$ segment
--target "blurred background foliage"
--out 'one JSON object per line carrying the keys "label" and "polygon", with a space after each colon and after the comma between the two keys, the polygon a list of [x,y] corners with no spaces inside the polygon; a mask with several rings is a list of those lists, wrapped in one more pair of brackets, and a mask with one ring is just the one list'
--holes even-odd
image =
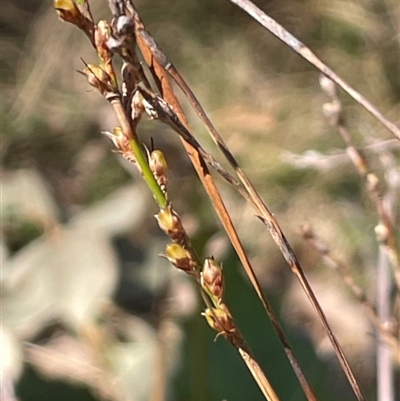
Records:
{"label": "blurred background foliage", "polygon": [[[264,399],[236,353],[221,337],[216,340],[200,315],[202,307],[190,283],[158,256],[166,243],[152,216],[157,210],[139,176],[115,155],[100,130],[111,130],[116,123],[111,108],[76,71],[96,59],[88,41],[77,29],[60,21],[48,1],[0,1],[1,63],[3,326],[5,394],[10,395],[15,382],[15,397],[22,401],[46,399],[69,400],[259,400]],[[318,86],[318,72],[226,0],[143,0],[135,2],[147,27],[193,89],[230,148],[274,212],[291,241],[369,399],[375,398],[374,333],[360,306],[344,288],[339,278],[321,264],[317,255],[303,243],[297,231],[302,221],[309,221],[338,257],[345,261],[373,301],[375,293],[377,247],[373,230],[376,218],[358,176],[345,155],[344,146],[334,129],[325,120],[320,109],[327,99]],[[380,108],[393,122],[400,124],[400,8],[397,0],[274,0],[255,3],[318,54],[331,67]],[[200,255],[221,259],[225,268],[228,303],[240,327],[282,400],[304,399],[276,336],[249,286],[175,134],[157,122],[143,122],[139,134],[149,146],[151,138],[164,153],[170,168],[169,195],[192,237]],[[298,286],[260,222],[238,196],[222,182],[220,188],[267,295],[283,321],[296,353],[317,394],[324,400],[353,400],[350,390]],[[390,134],[347,96],[341,94],[347,126],[360,148],[377,140],[391,140]],[[111,18],[105,1],[91,1],[94,18]],[[204,146],[221,158],[194,117],[191,123]],[[366,152],[378,176],[385,175],[377,152]],[[393,142],[390,148],[398,163],[399,147]]]}

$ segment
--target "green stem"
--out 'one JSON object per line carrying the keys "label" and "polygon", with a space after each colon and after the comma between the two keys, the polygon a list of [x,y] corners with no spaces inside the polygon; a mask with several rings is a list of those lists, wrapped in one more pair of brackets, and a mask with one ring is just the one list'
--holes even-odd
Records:
{"label": "green stem", "polygon": [[154,197],[157,203],[160,208],[165,208],[168,203],[165,193],[161,189],[152,172],[145,157],[141,146],[138,140],[134,139],[130,139],[130,144],[132,151],[139,165],[144,180],[153,194]]}

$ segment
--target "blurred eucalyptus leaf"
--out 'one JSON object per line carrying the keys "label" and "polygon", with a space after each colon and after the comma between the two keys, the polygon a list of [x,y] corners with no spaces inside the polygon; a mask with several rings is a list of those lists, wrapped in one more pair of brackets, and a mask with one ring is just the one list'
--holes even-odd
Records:
{"label": "blurred eucalyptus leaf", "polygon": [[43,227],[51,227],[58,221],[59,211],[57,206],[51,194],[51,190],[40,174],[33,169],[19,169],[19,170],[3,172],[1,178],[1,185],[2,195],[0,201],[0,205],[3,215],[3,219],[8,217],[8,215],[17,215],[20,220],[22,218],[36,223]]}
{"label": "blurred eucalyptus leaf", "polygon": [[104,302],[108,301],[114,289],[117,276],[116,267],[117,261],[112,248],[107,238],[94,230],[78,228],[77,229],[59,228],[49,236],[40,238],[32,242],[13,257],[4,263],[5,275],[3,282],[3,321],[18,330],[19,334],[24,338],[32,336],[41,326],[50,320],[58,318],[67,323],[77,330],[87,321],[93,321],[99,309]]}
{"label": "blurred eucalyptus leaf", "polygon": [[118,380],[104,364],[104,360],[96,348],[89,343],[73,337],[64,333],[54,338],[45,345],[28,344],[26,350],[27,360],[43,375],[49,379],[56,380],[63,380],[73,384],[85,385],[92,389],[93,393],[102,400],[115,401],[129,401],[126,398],[122,398],[121,393],[117,384]]}
{"label": "blurred eucalyptus leaf", "polygon": [[104,200],[80,212],[70,224],[75,227],[85,229],[89,227],[97,232],[101,232],[110,237],[123,234],[134,228],[139,226],[148,213],[148,208],[151,204],[149,195],[142,185],[131,185],[119,189],[112,193]]}
{"label": "blurred eucalyptus leaf", "polygon": [[3,292],[3,318],[6,323],[17,329],[23,338],[31,336],[48,320],[59,318],[78,330],[85,322],[94,320],[105,301],[109,302],[117,281],[117,269],[118,261],[111,243],[112,235],[124,232],[140,224],[144,216],[145,200],[136,186],[130,186],[121,189],[100,203],[80,213],[66,226],[58,226],[45,235],[33,241],[4,263]]}
{"label": "blurred eucalyptus leaf", "polygon": [[164,384],[170,381],[177,369],[181,359],[180,352],[183,334],[181,329],[171,321],[167,319],[162,321],[157,330],[144,320],[127,314],[121,313],[118,320],[118,331],[124,341],[112,342],[108,348],[107,355],[112,370],[119,380],[119,387],[123,393],[123,397],[133,401],[146,401],[150,399],[168,399],[171,398],[163,393],[169,390]]}

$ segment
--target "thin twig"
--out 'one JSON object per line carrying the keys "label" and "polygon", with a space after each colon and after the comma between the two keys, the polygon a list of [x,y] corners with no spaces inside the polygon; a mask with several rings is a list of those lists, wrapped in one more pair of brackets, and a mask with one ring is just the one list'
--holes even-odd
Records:
{"label": "thin twig", "polygon": [[[202,155],[196,147],[182,137],[181,138],[182,142],[195,169],[205,189],[213,204],[219,218],[242,262],[246,265],[250,265],[248,259],[229,215],[217,188],[204,162]],[[159,87],[163,98],[168,105],[171,105],[178,118],[180,123],[192,137],[186,117],[180,104],[174,93],[167,74],[164,67],[154,56],[152,50],[152,44],[141,33],[146,30],[139,16],[135,11],[135,30],[137,43],[146,63],[152,72]],[[251,371],[257,382],[267,399],[273,401],[278,399],[263,372],[258,370],[256,376],[252,369]],[[252,357],[255,366],[259,366]],[[232,341],[230,342],[235,345]]]}
{"label": "thin twig", "polygon": [[261,369],[254,359],[245,349],[239,347],[238,350],[240,355],[246,364],[253,377],[259,386],[263,393],[266,398],[273,400],[279,400],[273,389],[269,383],[266,379]]}
{"label": "thin twig", "polygon": [[[290,267],[293,273],[295,274],[314,308],[331,342],[340,362],[351,385],[359,400],[364,400],[364,397],[341,347],[336,337],[333,333],[328,323],[325,315],[315,296],[293,251],[282,231],[275,217],[269,210],[245,174],[239,167],[236,161],[223,143],[222,139],[215,135],[215,128],[213,133],[224,154],[235,169],[247,192],[245,198],[256,210],[259,218],[266,226]],[[165,77],[165,71],[171,66],[163,52],[162,53],[154,40],[145,29],[141,21],[136,22],[135,27],[138,31],[137,38],[140,47],[140,41],[142,41],[147,50],[151,53],[151,57],[147,62],[151,69],[155,70],[155,66],[163,71],[161,76]],[[301,380],[302,386],[307,388],[306,394],[314,396],[303,375]],[[195,110],[201,117],[201,110],[198,106]],[[177,108],[171,103],[172,107],[176,112]],[[209,130],[212,124],[206,124]],[[156,74],[161,82],[160,75]],[[181,118],[181,114],[177,113],[178,117]]]}
{"label": "thin twig", "polygon": [[400,128],[388,119],[368,100],[345,81],[316,56],[308,47],[291,34],[282,26],[256,6],[249,0],[228,0],[242,9],[269,31],[288,46],[294,51],[310,63],[325,75],[331,79],[378,120],[395,136],[400,140]]}
{"label": "thin twig", "polygon": [[[241,190],[241,186],[235,185],[241,194],[261,214],[265,214],[262,207],[257,207],[257,198],[259,204],[263,204],[251,183],[225,144],[222,138],[215,129],[193,93],[175,68],[169,61],[164,53],[157,44],[154,39],[146,29],[136,12],[136,22],[135,27],[137,31],[137,41],[143,53],[143,46],[146,52],[150,52],[149,61],[149,66],[156,76],[158,82],[162,83],[168,81],[167,71],[178,84],[188,98],[191,104],[206,126],[212,137],[219,147],[224,155],[237,173],[246,191]],[[219,213],[217,209],[221,221],[252,283],[254,288],[262,303],[275,328],[302,387],[309,400],[316,400],[316,397],[305,376],[274,312],[263,293],[257,277],[243,249],[229,216],[224,216],[225,212]],[[189,139],[187,134],[182,135],[182,129],[178,129],[178,133],[204,157],[204,155],[197,144],[193,142],[194,137],[189,131],[186,123],[181,122],[179,125],[186,126],[186,130],[190,135]],[[178,116],[186,119],[180,106],[176,107],[175,103],[170,103]],[[172,128],[177,129],[176,124],[172,124],[166,121]],[[156,69],[161,70],[161,73],[156,74]]]}
{"label": "thin twig", "polygon": [[[376,341],[376,356],[377,388],[377,401],[394,401],[394,369],[392,352],[384,341],[380,341],[383,333],[379,332],[378,335],[378,341]],[[378,255],[377,272],[378,281],[377,286],[377,305],[379,317],[384,320],[389,320],[391,307],[390,306],[389,296],[391,284],[389,261],[387,255],[380,250]],[[399,358],[398,351],[396,357]]]}
{"label": "thin twig", "polygon": [[346,146],[346,150],[347,154],[363,181],[364,186],[372,204],[375,208],[379,221],[375,229],[378,242],[381,251],[387,255],[392,267],[398,293],[400,293],[400,272],[399,253],[397,247],[395,235],[395,229],[393,225],[393,221],[384,204],[383,199],[384,199],[379,178],[371,170],[367,159],[353,144],[351,136],[343,122],[341,101],[336,92],[336,85],[328,78],[321,76],[320,81],[321,87],[330,98],[332,102],[323,104],[323,111],[330,124],[335,127]]}
{"label": "thin twig", "polygon": [[395,357],[399,359],[400,345],[393,331],[387,324],[387,319],[384,321],[379,317],[375,308],[369,301],[365,292],[357,283],[349,270],[343,263],[333,256],[331,251],[321,238],[317,236],[312,228],[309,224],[305,223],[301,226],[301,233],[304,239],[320,254],[327,266],[328,266],[337,272],[353,294],[364,307],[371,321],[386,343],[393,348]]}
{"label": "thin twig", "polygon": [[[176,82],[182,84],[182,89],[188,97],[196,112],[203,121],[214,139],[227,159],[234,168],[248,193],[245,198],[257,211],[260,219],[267,227],[271,235],[281,251],[285,259],[300,282],[304,290],[314,307],[324,327],[347,376],[355,392],[358,396],[360,401],[364,398],[338,341],[330,328],[325,316],[310,286],[294,253],[286,239],[277,221],[273,215],[262,200],[252,184],[229,151],[192,93],[188,91],[188,86],[183,86],[181,77],[173,67],[168,62],[169,69],[175,77]],[[303,388],[307,388],[307,382],[304,383],[305,378],[303,376],[301,380]],[[266,309],[264,298],[261,292],[262,301]],[[248,276],[252,279],[252,273]],[[256,282],[252,280],[253,285]],[[312,398],[312,393],[309,394]]]}

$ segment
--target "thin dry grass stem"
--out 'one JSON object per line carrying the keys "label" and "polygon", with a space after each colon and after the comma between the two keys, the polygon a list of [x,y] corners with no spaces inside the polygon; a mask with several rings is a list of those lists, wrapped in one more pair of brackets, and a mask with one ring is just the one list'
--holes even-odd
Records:
{"label": "thin dry grass stem", "polygon": [[224,292],[222,268],[216,263],[214,259],[210,258],[205,261],[201,274],[200,283],[204,292],[203,296],[207,294],[214,306],[208,307],[203,314],[211,327],[218,332],[217,336],[222,335],[236,348],[262,392],[266,399],[272,401],[279,401],[279,398],[262,370],[254,358],[249,348],[246,344],[239,330],[235,325],[228,308],[224,302]]}
{"label": "thin dry grass stem", "polygon": [[[111,1],[114,18],[111,24],[101,20],[96,24],[83,24],[82,20],[88,20],[71,0],[56,0],[54,4],[61,19],[74,24],[86,32],[98,54],[100,65],[91,64],[86,66],[82,73],[87,77],[89,83],[94,87],[112,104],[120,125],[114,129],[113,133],[105,133],[112,141],[122,156],[136,165],[152,192],[160,210],[156,218],[161,229],[174,241],[166,247],[164,256],[179,269],[190,275],[199,283],[202,296],[207,306],[203,314],[211,327],[237,348],[267,400],[280,401],[268,380],[252,356],[241,335],[224,300],[223,274],[222,269],[213,258],[207,258],[202,265],[192,246],[180,219],[168,200],[167,191],[167,167],[164,156],[161,151],[154,151],[146,158],[136,132],[137,127],[143,113],[147,113],[152,118],[158,118],[188,135],[182,139],[192,161],[222,219],[226,222],[227,230],[236,234],[221,198],[203,160],[209,156],[198,144],[190,134],[185,116],[172,90],[164,70],[158,65],[147,58],[151,53],[145,43],[141,43],[137,29],[133,30],[134,14],[131,2],[117,0]],[[158,83],[165,100],[158,97],[153,94],[135,54],[136,40]],[[117,77],[112,62],[114,53],[119,53],[125,62],[122,73],[124,81],[122,95],[119,89]],[[179,119],[169,106],[169,104],[181,115]],[[89,6],[85,3],[84,11],[90,14]],[[215,167],[216,161],[209,158],[208,162]],[[217,166],[216,170],[223,174],[223,169]],[[157,386],[163,382],[158,376]]]}
{"label": "thin dry grass stem", "polygon": [[[385,209],[393,222],[397,221],[398,215],[398,210],[400,183],[400,171],[394,157],[393,153],[388,150],[382,150],[379,154],[379,158],[384,169],[384,177],[386,184],[387,190],[382,202],[384,203]],[[398,292],[392,310],[393,316],[396,317],[398,339],[400,337],[400,292]]]}
{"label": "thin dry grass stem", "polygon": [[273,389],[265,378],[264,374],[259,366],[249,354],[242,348],[238,348],[240,354],[242,358],[246,364],[249,370],[252,374],[255,380],[258,384],[261,389],[262,389],[264,396],[268,399],[269,396],[271,400],[279,400]]}
{"label": "thin dry grass stem", "polygon": [[377,314],[375,307],[369,301],[365,292],[356,282],[350,271],[343,263],[333,256],[331,251],[325,243],[316,234],[309,223],[304,223],[300,229],[303,237],[321,256],[324,260],[325,264],[337,272],[354,295],[365,308],[369,318],[381,335],[383,340],[391,347],[398,364],[400,363],[400,345],[393,326],[381,320]]}
{"label": "thin dry grass stem", "polygon": [[[307,281],[299,263],[272,213],[268,209],[244,173],[239,168],[239,177],[244,185],[247,193],[240,192],[258,212],[260,218],[266,225],[271,234],[291,268],[298,278],[303,288],[314,307],[331,341],[350,383],[360,400],[364,399],[361,391],[357,383],[341,347],[333,333],[320,306]],[[136,12],[137,21],[135,27],[138,33],[136,35],[138,43],[146,62],[160,84],[161,91],[165,100],[170,104],[185,127],[188,128],[187,123],[180,106],[177,102],[176,98],[172,91],[166,71],[171,66],[165,56],[160,50],[153,39],[145,29]],[[214,131],[214,136],[218,141],[223,152],[237,172],[238,168],[237,163],[218,137],[216,136]],[[302,386],[306,388],[306,393],[313,399],[314,396],[297,364],[295,371],[300,374]],[[229,233],[233,227],[224,226],[232,241],[232,235]],[[206,124],[210,130],[211,124]],[[197,113],[202,109],[196,108]],[[189,145],[184,143],[186,148]],[[291,358],[295,356],[291,354]]]}
{"label": "thin dry grass stem", "polygon": [[[250,181],[232,154],[207,115],[201,105],[192,91],[173,64],[168,61],[165,67],[167,71],[183,92],[187,98],[191,106],[206,127],[210,135],[216,144],[237,174],[246,192],[240,191],[246,200],[261,213],[257,206],[257,199],[259,197]],[[262,304],[276,331],[291,364],[307,397],[308,400],[316,400],[315,395],[304,374],[280,324],[271,306],[265,296],[262,290],[257,277],[251,265],[242,261],[243,266]]]}
{"label": "thin dry grass stem", "polygon": [[[204,155],[199,146],[193,142],[194,137],[190,132],[187,120],[182,108],[172,89],[168,76],[164,67],[159,61],[159,57],[154,57],[153,53],[159,50],[151,36],[142,34],[146,31],[139,16],[136,11],[135,16],[136,21],[135,26],[137,42],[142,54],[158,85],[162,95],[166,102],[171,105],[177,116],[182,127],[177,131],[184,132],[181,128],[183,127],[189,135],[182,135],[181,139],[190,159],[196,170],[204,187],[212,202],[219,218],[241,260],[244,265],[249,266],[249,261],[221,197],[217,188],[203,160]],[[221,309],[208,308],[205,313],[206,318],[208,318],[209,323],[215,329],[224,335],[240,352],[242,356],[247,355],[245,361],[260,388],[267,399],[274,400],[278,399],[264,374],[259,367],[248,351],[240,351],[243,350],[244,341],[237,329],[233,332],[222,323],[227,317]],[[166,123],[176,129],[175,123],[171,124],[169,118]],[[225,316],[219,316],[219,311]],[[240,188],[236,184],[235,188]],[[250,365],[248,360],[252,360]]]}
{"label": "thin dry grass stem", "polygon": [[[381,340],[381,336],[378,336],[378,340],[376,343],[376,385],[377,389],[376,394],[377,401],[395,400],[395,377],[394,360],[391,349]],[[377,261],[377,292],[376,297],[378,314],[383,321],[389,321],[392,316],[391,298],[390,294],[392,287],[392,281],[389,261],[385,254],[379,251]]]}
{"label": "thin dry grass stem", "polygon": [[337,356],[342,368],[348,379],[351,386],[359,401],[366,400],[357,382],[341,346],[333,332],[317,299],[309,284],[302,268],[293,251],[274,216],[266,207],[263,211],[263,215],[258,217],[265,223],[269,231],[290,267],[292,271],[299,281],[303,289],[311,304],[314,308],[333,347],[334,351]]}
{"label": "thin dry grass stem", "polygon": [[[397,292],[396,300],[400,300],[400,277],[399,254],[397,248],[393,223],[394,219],[391,205],[385,205],[383,192],[378,177],[371,171],[366,158],[352,143],[352,139],[343,121],[341,101],[337,95],[335,82],[322,75],[319,81],[322,89],[332,101],[323,105],[323,112],[329,123],[336,128],[346,145],[346,152],[361,177],[366,190],[371,202],[375,208],[379,221],[375,228],[376,239],[379,245],[378,276],[380,283],[378,287],[378,313],[380,320],[389,324],[391,304],[390,296],[388,292],[389,279],[386,266],[388,262],[392,269]],[[393,384],[392,369],[392,358],[383,344],[377,343],[378,392],[381,399],[385,399],[392,390]],[[394,359],[399,363],[399,342],[393,343],[396,337],[392,338],[388,333],[378,330],[379,338],[391,345],[394,352]],[[394,319],[392,326],[398,326],[398,320]],[[381,323],[378,327],[382,327]]]}
{"label": "thin dry grass stem", "polygon": [[168,118],[165,122],[180,133],[187,152],[201,180],[228,235],[243,265],[275,328],[302,387],[308,400],[317,400],[303,372],[276,316],[261,290],[258,280],[243,248],[239,238],[212,178],[201,159],[204,155],[200,147],[192,141],[193,136],[190,132],[186,117],[173,91],[169,81],[169,72],[191,101],[192,105],[203,121],[225,156],[234,168],[244,186],[245,190],[239,185],[233,184],[251,205],[265,215],[260,207],[256,207],[257,201],[263,205],[262,201],[215,129],[192,92],[176,69],[168,60],[145,27],[135,9],[135,26],[137,42],[146,62],[153,74],[165,101],[172,106],[180,122],[189,135],[182,135],[182,127],[177,128],[175,122],[171,124]]}
{"label": "thin dry grass stem", "polygon": [[[208,129],[211,135],[227,159],[234,168],[247,192],[239,191],[251,205],[255,208],[259,215],[259,217],[267,227],[272,236],[292,270],[299,280],[304,290],[315,309],[325,329],[351,385],[359,400],[363,400],[364,398],[348,362],[338,341],[330,328],[325,316],[311,288],[293,251],[287,241],[277,221],[258,194],[251,183],[229,151],[208,118],[197,100],[176,69],[167,59],[156,44],[154,40],[143,27],[141,32],[143,37],[144,45],[151,53],[152,57],[148,63],[152,68],[152,63],[158,66],[158,69],[162,71],[162,76],[167,80],[164,71],[168,71],[187,96],[193,107]],[[307,395],[312,399],[315,397],[304,376],[299,365],[295,363],[294,355],[289,348],[285,346],[289,359],[294,362],[294,368]],[[252,270],[246,270],[257,292],[261,298],[264,306],[269,314],[265,299],[257,286],[257,282]]]}
{"label": "thin dry grass stem", "polygon": [[138,89],[146,101],[146,107],[150,110],[154,118],[156,118],[168,125],[179,134],[184,141],[188,143],[199,153],[203,160],[224,178],[227,182],[233,186],[245,197],[246,193],[244,189],[236,179],[230,174],[215,160],[213,156],[204,150],[195,138],[183,124],[168,104],[161,98],[142,87],[139,86]]}
{"label": "thin dry grass stem", "polygon": [[400,140],[400,128],[388,119],[369,101],[362,95],[354,89],[316,56],[312,51],[273,19],[266,14],[249,0],[229,0],[242,9],[269,31],[307,61],[332,80],[379,121],[395,136]]}
{"label": "thin dry grass stem", "polygon": [[396,208],[398,200],[398,195],[400,187],[400,171],[397,164],[391,148],[380,148],[379,151],[379,159],[384,169],[384,177],[386,184],[387,189],[385,198],[389,204],[387,208],[388,214],[393,221],[397,220],[396,219]]}
{"label": "thin dry grass stem", "polygon": [[388,213],[384,204],[384,198],[381,184],[378,177],[371,170],[367,160],[363,154],[353,145],[351,137],[344,123],[341,111],[342,109],[340,98],[337,96],[335,83],[326,77],[321,75],[320,80],[321,87],[326,94],[330,97],[331,102],[323,104],[323,111],[325,116],[330,124],[335,127],[346,145],[346,151],[348,155],[361,177],[371,202],[374,205],[379,221],[375,229],[376,237],[379,245],[382,252],[387,255],[392,267],[398,293],[400,293],[400,273],[399,254],[396,243],[395,232],[390,214]]}
{"label": "thin dry grass stem", "polygon": [[164,401],[167,397],[166,391],[167,387],[167,345],[164,339],[165,337],[165,331],[166,321],[164,317],[160,317],[158,324],[157,331],[157,338],[156,359],[154,373],[154,383],[149,397],[149,401]]}
{"label": "thin dry grass stem", "polygon": [[[364,398],[339,343],[334,335],[318,302],[309,285],[300,265],[284,235],[277,221],[258,194],[252,184],[230,152],[208,118],[194,95],[175,68],[168,62],[168,71],[186,95],[194,109],[208,129],[212,137],[235,170],[247,192],[244,197],[257,211],[261,220],[267,227],[272,236],[292,270],[299,280],[303,288],[314,307],[331,341],[345,372],[349,379],[350,383],[360,400]],[[311,400],[315,397],[304,376],[301,369],[294,358],[295,357],[284,338],[280,336],[290,360],[306,394]],[[262,301],[263,305],[272,321],[274,321],[265,298],[259,288],[257,280],[253,272],[246,269],[251,281]],[[275,329],[277,327],[274,322]]]}

